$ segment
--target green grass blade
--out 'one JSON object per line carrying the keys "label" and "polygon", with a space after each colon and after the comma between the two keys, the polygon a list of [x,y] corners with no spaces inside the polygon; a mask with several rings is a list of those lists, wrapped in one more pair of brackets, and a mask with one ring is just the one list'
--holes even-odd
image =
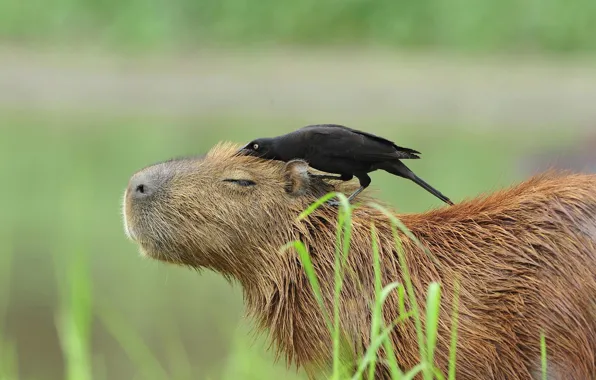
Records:
{"label": "green grass blade", "polygon": [[427,359],[428,366],[434,366],[434,353],[437,339],[439,314],[440,308],[440,285],[434,281],[429,286],[427,297],[426,316],[426,327]]}
{"label": "green grass blade", "polygon": [[[85,251],[79,247],[78,249],[70,249],[66,252],[67,260],[67,271],[63,280],[59,281],[61,292],[61,308],[56,317],[56,326],[66,363],[66,378],[72,380],[87,380],[92,378],[92,366],[90,342],[91,328],[93,318],[91,296],[91,284]],[[60,263],[55,253],[55,260],[57,271],[57,276],[61,277],[58,267]]]}
{"label": "green grass blade", "polygon": [[[381,306],[386,300],[386,299],[392,291],[399,288],[399,287],[403,285],[396,282],[393,282],[384,287],[382,291],[381,292],[380,296]],[[404,318],[406,318],[408,314],[409,313],[404,313]]]}
{"label": "green grass blade", "polygon": [[14,380],[18,379],[18,362],[17,351],[15,345],[10,342],[4,341],[0,341],[0,380]]}
{"label": "green grass blade", "polygon": [[335,196],[339,197],[340,207],[338,214],[338,222],[336,236],[335,265],[334,277],[335,281],[334,291],[333,314],[333,324],[330,324],[326,308],[323,302],[320,285],[318,282],[311,259],[302,242],[294,242],[281,248],[285,249],[289,246],[293,246],[298,252],[314,292],[318,303],[324,315],[325,320],[331,331],[333,347],[333,378],[338,378],[340,375],[342,343],[346,344],[341,335],[340,310],[340,297],[343,280],[343,267],[347,260],[351,239],[351,212],[352,208],[347,198],[342,193],[330,193],[322,197],[312,204],[303,212],[297,217],[300,221],[308,216],[324,203]]}
{"label": "green grass blade", "polygon": [[415,366],[403,376],[402,380],[412,380],[418,373],[422,371],[426,372],[428,367],[426,363],[419,363],[419,364]]}
{"label": "green grass blade", "polygon": [[4,326],[10,301],[12,265],[14,254],[14,250],[12,244],[12,235],[8,232],[2,234],[2,251],[0,251],[0,379],[17,379],[18,375],[18,371],[17,352],[15,346],[11,343],[5,340],[4,335]]}
{"label": "green grass blade", "polygon": [[406,295],[405,288],[403,284],[399,284],[398,289],[398,293],[399,311],[399,315],[401,316],[407,314],[407,312],[405,306]]}
{"label": "green grass blade", "polygon": [[[398,287],[399,283],[392,283],[385,286],[380,293],[374,306],[373,316],[373,320],[371,326],[371,346],[373,346],[373,342],[379,335],[378,330],[379,332],[380,327],[384,325],[383,320],[382,310],[387,297],[394,290]],[[373,374],[374,375],[378,350],[383,342],[379,342],[379,344],[375,346],[376,350],[370,354],[370,365],[369,369],[368,378],[374,378]],[[408,315],[404,313],[404,318],[408,318]],[[397,368],[397,364],[395,367]],[[400,318],[401,321],[401,315]]]}
{"label": "green grass blade", "polygon": [[[406,314],[403,320],[401,317],[396,320],[392,322],[390,326],[384,328],[381,333],[377,335],[370,345],[365,356],[363,358],[356,373],[353,378],[355,379],[362,375],[362,374],[370,364],[376,355],[376,353],[381,345],[388,343],[391,347],[391,342],[389,338],[389,335],[396,325],[403,322],[403,321],[411,316],[410,314]],[[394,373],[398,378],[403,375],[396,363],[395,366],[390,366],[393,375]],[[393,353],[393,349],[391,348],[391,352]]]}
{"label": "green grass blade", "polygon": [[11,237],[8,232],[2,235],[2,249],[0,255],[0,339],[3,335],[3,329],[10,300],[12,265],[14,254]]}
{"label": "green grass blade", "polygon": [[330,192],[323,196],[313,203],[304,211],[298,216],[298,220],[300,220],[304,219],[314,212],[314,211],[326,202],[338,195],[339,193],[334,192]]}
{"label": "green grass blade", "polygon": [[[405,255],[401,241],[397,232],[398,227],[407,237],[413,241],[436,263],[429,250],[421,244],[421,243],[397,217],[387,209],[380,205],[372,203],[371,207],[375,208],[385,215],[390,221],[392,225],[392,230],[395,242],[395,246],[398,256],[399,263],[401,268],[409,301],[410,301],[414,319],[419,350],[420,360],[426,363],[428,357],[424,331],[422,327],[418,306]],[[424,379],[429,380],[432,378],[432,370],[430,365],[424,365]]]}
{"label": "green grass blade", "polygon": [[357,379],[361,377],[367,367],[372,364],[375,359],[376,354],[381,346],[387,339],[389,335],[394,327],[393,323],[392,325],[385,328],[383,330],[372,342],[367,351],[359,366],[357,371],[353,377],[353,379]]}
{"label": "green grass blade", "polygon": [[[342,342],[341,331],[340,314],[339,310],[340,304],[340,295],[343,282],[343,267],[347,259],[351,238],[351,206],[347,198],[341,193],[329,193],[320,198],[299,215],[298,220],[302,220],[308,216],[324,203],[336,196],[339,198],[340,206],[338,214],[338,221],[336,237],[335,268],[335,280],[333,310],[333,323],[331,331],[333,346],[333,378],[338,378],[340,371]],[[312,286],[315,291],[315,295],[320,292],[320,287],[317,280],[315,283],[316,277],[313,270],[308,276]],[[322,301],[322,297],[319,297],[321,301],[317,300],[325,316],[327,313]],[[310,256],[305,262],[305,270],[309,263],[312,268]],[[300,256],[306,258],[304,254],[305,248]],[[299,250],[304,247],[294,246]],[[327,315],[324,319],[328,320]]]}
{"label": "green grass blade", "polygon": [[295,241],[289,243],[282,247],[282,251],[292,247],[298,252],[299,257],[312,289],[317,303],[322,312],[330,334],[333,330],[327,309],[324,303],[319,282],[314,269],[309,253],[303,243],[299,241]]}
{"label": "green grass blade", "polygon": [[399,367],[393,346],[392,340],[388,339],[383,344],[386,354],[386,359],[385,359],[391,374],[393,380],[401,380],[404,375]]}
{"label": "green grass blade", "polygon": [[[181,338],[180,333],[174,323],[170,323],[170,327],[168,332],[164,337],[167,347],[167,354],[169,359],[170,369],[173,378],[177,380],[190,380],[193,378],[192,373],[192,366]],[[173,321],[174,317],[169,320]]]}
{"label": "green grass blade", "polygon": [[97,315],[106,329],[120,345],[134,365],[141,373],[143,379],[152,380],[164,380],[170,378],[162,366],[142,340],[126,322],[123,318],[113,311],[105,304],[97,309]]}
{"label": "green grass blade", "polygon": [[451,339],[450,344],[449,363],[448,376],[449,380],[455,380],[456,376],[456,361],[457,339],[458,319],[459,297],[460,286],[459,279],[456,279],[454,286],[454,296],[452,309],[451,322]]}
{"label": "green grass blade", "polygon": [[546,340],[545,336],[544,331],[541,331],[540,337],[541,353],[541,364],[542,376],[542,380],[547,380],[548,376],[547,375],[547,368],[548,370],[547,363],[547,353]]}
{"label": "green grass blade", "polygon": [[386,208],[378,204],[370,202],[369,205],[384,214],[391,222],[393,224],[418,246],[433,262],[436,265],[440,265],[436,259],[432,254],[428,248],[422,244],[419,240],[395,215]]}
{"label": "green grass blade", "polygon": [[445,380],[445,378],[443,374],[438,368],[434,367],[432,367],[431,370],[434,376],[437,380]]}
{"label": "green grass blade", "polygon": [[[370,345],[377,336],[380,328],[383,323],[382,318],[382,303],[381,299],[382,278],[380,264],[380,259],[376,229],[373,222],[371,224],[371,237],[373,256],[373,265],[375,281],[374,285],[375,287],[375,302],[373,306],[373,310],[371,324],[371,331],[370,335],[371,339]],[[374,353],[370,359],[370,363],[368,375],[368,379],[374,379],[378,350],[375,350]]]}
{"label": "green grass blade", "polygon": [[[426,360],[427,356],[423,330],[420,318],[419,310],[413,285],[410,276],[402,246],[398,236],[397,231],[393,229],[394,236],[400,264],[404,277],[406,290],[411,306],[414,317],[417,339],[419,347],[420,358],[421,362]],[[425,371],[425,378],[428,378],[427,371]]]}
{"label": "green grass blade", "polygon": [[[371,373],[373,376],[375,371],[370,369],[376,365],[378,349],[385,344],[390,333],[395,326],[403,321],[401,317],[390,326],[383,329],[383,330],[379,335],[378,331],[383,324],[382,315],[379,319],[379,313],[382,309],[385,301],[389,294],[398,287],[398,284],[394,282],[386,286],[380,293],[374,306],[375,311],[373,315],[377,317],[377,321],[373,323],[376,327],[373,331],[375,335],[371,334],[371,344],[370,344],[366,354],[361,363],[355,376],[355,378],[362,375],[366,368],[366,366],[369,366],[368,378],[372,378]],[[394,372],[401,373],[395,361],[395,357],[393,357],[395,365],[390,366]],[[409,317],[409,314],[404,315],[404,319]],[[391,348],[391,353],[393,356],[393,349]],[[389,343],[391,345],[390,340]]]}
{"label": "green grass blade", "polygon": [[333,378],[336,379],[340,377],[341,365],[342,338],[341,333],[340,308],[340,296],[343,283],[343,268],[348,257],[351,235],[351,213],[352,209],[347,198],[342,193],[337,193],[340,203],[340,209],[338,215],[338,222],[336,236],[335,267],[335,286],[333,307],[334,311],[333,336]]}
{"label": "green grass blade", "polygon": [[[406,290],[411,307],[413,313],[416,331],[417,339],[419,347],[420,360],[424,362],[427,358],[426,346],[424,337],[424,333],[420,318],[419,310],[414,289],[407,264],[401,241],[394,226],[392,226],[393,235],[394,235],[396,249],[400,265],[404,278]],[[428,378],[428,371],[425,369],[425,378]]]}

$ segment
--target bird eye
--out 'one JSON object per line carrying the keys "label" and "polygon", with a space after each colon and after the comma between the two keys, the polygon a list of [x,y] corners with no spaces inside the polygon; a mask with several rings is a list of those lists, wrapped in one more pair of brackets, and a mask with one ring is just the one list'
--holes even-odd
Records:
{"label": "bird eye", "polygon": [[253,148],[254,150],[258,150],[259,148],[259,144],[255,144],[257,143],[253,144]]}
{"label": "bird eye", "polygon": [[230,182],[244,187],[248,187],[256,185],[256,182],[252,181],[253,180],[237,179],[224,179],[225,182]]}

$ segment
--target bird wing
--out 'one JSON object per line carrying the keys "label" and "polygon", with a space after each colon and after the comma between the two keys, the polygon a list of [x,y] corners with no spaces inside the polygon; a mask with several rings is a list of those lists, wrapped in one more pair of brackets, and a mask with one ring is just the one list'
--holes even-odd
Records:
{"label": "bird wing", "polygon": [[364,136],[377,141],[383,144],[389,145],[401,152],[417,155],[421,154],[421,153],[413,149],[402,147],[395,144],[394,142],[374,134],[354,129],[342,125],[334,124],[326,124],[325,126],[333,128],[337,128],[357,134]]}
{"label": "bird wing", "polygon": [[362,149],[355,147],[346,146],[340,153],[331,153],[331,155],[338,157],[349,157],[360,161],[371,162],[400,159],[419,159],[420,157],[412,153],[402,151],[395,149],[389,151],[377,149],[374,150]]}
{"label": "bird wing", "polygon": [[[368,161],[372,162],[381,160],[404,159],[419,159],[419,152],[415,150],[398,146],[389,140],[383,138],[372,134],[352,129],[341,125],[331,124],[313,125],[302,128],[304,131],[308,130],[309,134],[318,147],[330,157],[339,158],[349,157],[361,161]],[[344,140],[340,137],[355,134],[362,138],[354,140],[355,139]],[[339,135],[337,132],[338,129],[342,131]]]}

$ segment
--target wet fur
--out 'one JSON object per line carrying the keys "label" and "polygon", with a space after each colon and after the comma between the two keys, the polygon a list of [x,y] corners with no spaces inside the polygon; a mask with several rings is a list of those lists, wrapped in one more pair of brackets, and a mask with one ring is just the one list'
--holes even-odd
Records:
{"label": "wet fur", "polygon": [[[430,281],[439,281],[442,286],[441,317],[435,362],[447,373],[451,303],[455,279],[459,278],[461,286],[458,336],[457,379],[531,379],[540,372],[540,329],[545,330],[550,366],[558,370],[550,374],[551,379],[596,379],[596,176],[549,172],[502,191],[424,213],[399,215],[400,219],[432,253],[435,262],[405,236],[401,236],[415,290],[421,307]],[[302,163],[287,164],[234,155],[237,145],[220,143],[202,159],[173,161],[145,169],[166,173],[167,192],[150,208],[134,207],[127,201],[124,207],[128,228],[135,230],[136,239],[144,253],[153,258],[173,263],[214,270],[242,286],[248,314],[255,320],[260,331],[267,331],[277,353],[314,376],[330,366],[331,341],[296,252],[278,249],[291,240],[301,240],[310,252],[327,305],[331,310],[337,209],[328,205],[318,210],[305,221],[297,221],[296,216],[316,199],[332,189],[348,194],[357,186],[353,183],[325,182],[309,178]],[[371,244],[371,223],[376,225],[382,263],[383,285],[402,279],[390,225],[381,213],[365,204],[354,210],[351,249],[341,302],[342,327],[354,346],[367,346],[371,324],[369,306],[373,298],[374,284]],[[410,368],[419,362],[417,341],[412,320],[398,326],[391,336],[400,366]],[[258,184],[255,190],[236,189],[219,183],[219,178],[233,175],[250,175]],[[398,302],[395,294],[388,299],[384,309],[386,323],[398,317]],[[360,202],[367,201],[366,192],[359,197]],[[380,366],[379,376],[388,372]]]}

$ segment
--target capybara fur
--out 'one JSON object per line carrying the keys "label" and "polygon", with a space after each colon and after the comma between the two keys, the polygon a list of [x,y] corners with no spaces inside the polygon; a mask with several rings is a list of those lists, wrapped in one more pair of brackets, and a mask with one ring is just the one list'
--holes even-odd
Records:
{"label": "capybara fur", "polygon": [[[548,351],[549,379],[596,380],[596,176],[548,172],[505,190],[419,214],[396,215],[432,254],[425,253],[415,242],[399,232],[423,321],[426,292],[431,281],[440,282],[442,291],[439,328],[435,360],[438,367],[447,374],[453,296],[456,279],[460,285],[456,378],[469,380],[490,379],[540,379],[540,333],[544,331]],[[309,176],[305,161],[285,163],[235,155],[239,146],[221,142],[203,157],[173,160],[147,167],[134,175],[124,196],[125,230],[147,257],[167,262],[216,271],[241,285],[248,314],[256,320],[258,329],[268,332],[278,353],[314,378],[328,369],[332,358],[332,340],[296,250],[280,250],[286,243],[297,240],[304,243],[310,254],[328,310],[332,310],[336,232],[338,207],[325,204],[303,221],[296,217],[318,198],[330,191],[352,192],[354,183],[328,182]],[[374,297],[374,274],[371,229],[373,222],[378,236],[383,285],[403,280],[390,222],[384,214],[369,205],[365,192],[356,199],[361,203],[352,214],[353,232],[340,302],[341,328],[353,347],[369,346],[372,304]],[[419,363],[419,351],[413,318],[394,328],[391,338],[399,365],[407,370]],[[398,292],[393,292],[382,309],[387,326],[399,316]],[[381,359],[377,378],[389,377]],[[147,180],[148,188],[138,185]]]}

